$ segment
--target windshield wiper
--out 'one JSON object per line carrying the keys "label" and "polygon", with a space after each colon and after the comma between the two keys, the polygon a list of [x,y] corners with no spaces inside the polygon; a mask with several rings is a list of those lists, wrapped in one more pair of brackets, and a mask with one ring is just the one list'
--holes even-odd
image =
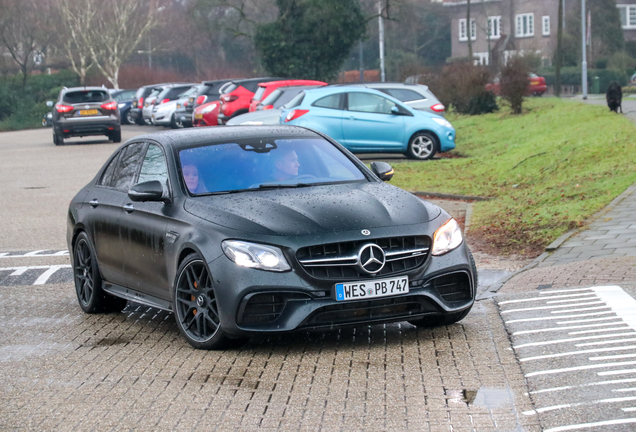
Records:
{"label": "windshield wiper", "polygon": [[312,184],[306,183],[296,183],[294,184],[263,184],[259,185],[258,189],[271,189],[290,188],[296,188],[307,187],[312,186]]}

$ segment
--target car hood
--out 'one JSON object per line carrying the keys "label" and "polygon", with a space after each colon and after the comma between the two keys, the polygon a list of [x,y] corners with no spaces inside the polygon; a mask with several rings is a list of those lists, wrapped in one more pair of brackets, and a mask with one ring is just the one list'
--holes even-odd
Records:
{"label": "car hood", "polygon": [[441,209],[433,204],[426,202],[403,190],[383,183],[363,183],[319,186],[295,189],[283,189],[263,191],[252,191],[232,194],[193,198],[186,200],[185,210],[198,217],[221,226],[246,232],[268,235],[306,235],[319,234],[329,230],[333,232],[401,225],[409,225],[429,222],[440,215]]}

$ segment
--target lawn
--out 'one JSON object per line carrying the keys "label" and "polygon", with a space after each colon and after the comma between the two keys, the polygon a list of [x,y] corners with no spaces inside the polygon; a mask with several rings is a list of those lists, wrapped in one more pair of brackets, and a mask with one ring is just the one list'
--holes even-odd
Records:
{"label": "lawn", "polygon": [[524,101],[524,113],[515,117],[506,107],[497,113],[479,116],[447,115],[448,119],[457,130],[457,148],[448,155],[455,157],[423,162],[394,163],[395,175],[391,183],[410,191],[430,191],[487,197],[493,200],[476,202],[470,228],[471,234],[503,252],[518,253],[534,253],[570,229],[581,226],[592,215],[605,206],[636,181],[636,128],[626,117],[608,111],[606,107],[589,105],[573,100],[561,100],[554,98],[534,98]]}

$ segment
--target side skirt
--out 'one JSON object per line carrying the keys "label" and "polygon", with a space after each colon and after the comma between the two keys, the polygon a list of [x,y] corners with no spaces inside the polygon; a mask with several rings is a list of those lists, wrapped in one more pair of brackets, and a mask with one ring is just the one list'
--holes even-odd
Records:
{"label": "side skirt", "polygon": [[172,313],[172,303],[155,297],[150,295],[104,281],[103,290],[110,294],[121,298],[148,306],[164,310]]}

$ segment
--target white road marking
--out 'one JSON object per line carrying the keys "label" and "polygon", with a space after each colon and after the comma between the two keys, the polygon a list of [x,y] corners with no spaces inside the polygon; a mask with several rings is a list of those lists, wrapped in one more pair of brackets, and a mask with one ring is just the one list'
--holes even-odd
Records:
{"label": "white road marking", "polygon": [[604,312],[600,312],[583,314],[571,315],[566,315],[550,317],[546,317],[530,318],[505,321],[506,324],[521,322],[542,321],[556,319],[570,318],[581,317],[593,316],[602,315],[613,314],[613,311],[606,311]]}
{"label": "white road marking", "polygon": [[1,270],[14,270],[14,272],[10,275],[13,276],[17,276],[21,275],[29,269],[29,267],[25,267],[27,266],[23,267],[19,267],[0,269]]}
{"label": "white road marking", "polygon": [[631,374],[636,373],[636,369],[624,369],[622,370],[612,371],[598,372],[597,375],[600,376],[623,375],[621,374]]}
{"label": "white road marking", "polygon": [[543,430],[543,432],[560,432],[579,429],[592,428],[596,427],[614,425],[623,424],[636,423],[636,418],[631,418],[627,419],[620,419],[612,420],[590,423],[570,425],[557,427]]}
{"label": "white road marking", "polygon": [[[563,373],[584,370],[595,369],[607,367],[623,366],[632,365],[636,365],[636,361],[630,361],[628,362],[618,362],[599,364],[591,365],[579,366],[564,368],[545,370],[533,372],[529,373],[524,376],[528,377],[542,375],[546,375]],[[600,376],[602,374],[605,375],[609,373],[599,373]]]}
{"label": "white road marking", "polygon": [[[630,336],[636,335],[636,332],[633,331],[628,333],[621,333],[609,335],[589,336],[573,338],[563,339],[548,341],[544,341],[527,343],[513,346],[514,349],[535,346],[541,346],[551,344],[556,344],[565,343],[569,342],[582,340],[601,339],[609,337]],[[631,341],[636,339],[627,339]]]}
{"label": "white road marking", "polygon": [[12,255],[8,252],[0,253],[0,258],[14,258],[37,257],[44,257],[65,256],[69,256],[69,250],[62,250],[50,253],[41,253],[47,250],[38,250],[34,251],[24,253],[17,255]]}
{"label": "white road marking", "polygon": [[521,362],[542,359],[560,357],[575,355],[584,354],[615,351],[620,350],[625,350],[636,349],[636,344],[631,346],[622,347],[602,348],[592,349],[566,352],[554,354],[537,356],[529,357],[520,359]]}
{"label": "white road marking", "polygon": [[636,387],[631,387],[633,388],[614,389],[612,389],[612,392],[621,392],[636,391]]}
{"label": "white road marking", "polygon": [[[514,309],[503,311],[502,314],[506,313],[521,312],[536,310],[557,309],[561,309],[576,306],[583,306],[592,305],[605,304],[601,301],[594,301],[596,302],[577,303],[569,305],[553,306],[546,306],[526,308],[518,309]],[[557,312],[559,313],[563,312],[562,310]]]}
{"label": "white road marking", "polygon": [[[622,339],[605,341],[597,342],[593,342],[578,344],[574,345],[577,347],[594,346],[599,345],[603,345],[628,342],[636,341],[636,338],[628,338],[626,339]],[[633,334],[625,333],[627,334],[612,335],[613,337],[618,336],[628,335],[632,335]],[[595,338],[603,338],[611,335],[605,335],[603,336],[598,336]]]}
{"label": "white road marking", "polygon": [[580,385],[551,388],[533,391],[530,392],[530,394],[537,394],[557,391],[564,390],[568,390],[577,388],[581,388],[593,386],[597,386],[613,384],[627,383],[632,382],[636,382],[636,378],[632,379],[628,379],[614,380],[603,381],[585,384]]}
{"label": "white road marking", "polygon": [[594,287],[590,287],[590,288],[570,289],[549,290],[542,291],[541,290],[540,295],[548,295],[554,293],[569,293],[581,291],[588,291],[593,290]]}
{"label": "white road marking", "polygon": [[35,256],[42,252],[45,252],[45,250],[37,250],[39,251],[34,251],[26,253],[22,256],[27,257]]}
{"label": "white road marking", "polygon": [[[592,333],[598,333],[610,331],[620,331],[627,330],[626,326],[628,326],[627,322],[620,327],[602,329],[592,330],[578,331],[572,332],[568,332],[569,335],[587,334]],[[608,336],[612,336],[610,335],[605,335]]]}
{"label": "white road marking", "polygon": [[621,409],[625,412],[631,412],[636,411],[636,407],[631,407],[629,408],[623,408]]}
{"label": "white road marking", "polygon": [[564,325],[575,323],[595,322],[602,321],[606,321],[611,320],[622,319],[622,317],[619,317],[615,316],[613,317],[607,317],[601,318],[587,319],[573,320],[557,322],[558,325],[566,324]]}
{"label": "white road marking", "polygon": [[[620,322],[611,322],[613,323],[598,324],[584,325],[561,327],[555,327],[543,329],[528,330],[515,332],[514,331],[513,335],[529,334],[549,332],[560,331],[572,329],[578,329],[594,327],[609,326],[620,324]],[[573,332],[569,334],[574,334]]]}
{"label": "white road marking", "polygon": [[0,253],[0,258],[5,256],[9,254],[10,253]]}
{"label": "white road marking", "polygon": [[524,411],[523,414],[528,416],[544,412],[557,410],[565,408],[577,407],[581,406],[592,405],[607,403],[617,403],[636,400],[636,396],[632,397],[612,398],[587,402],[583,402],[571,404],[564,404],[546,407],[540,408],[534,410]]}
{"label": "white road marking", "polygon": [[[547,299],[544,297],[533,297],[533,298],[510,300],[499,302],[499,305],[518,303],[536,301],[543,301]],[[578,294],[564,295],[549,297],[552,298],[564,298],[581,296],[586,295],[590,295],[587,293],[583,294]]]}
{"label": "white road marking", "polygon": [[[629,358],[636,357],[636,354],[622,354],[618,355],[606,356],[592,357],[587,360],[594,361],[609,360],[623,358]],[[618,350],[618,348],[615,349]]]}
{"label": "white road marking", "polygon": [[61,268],[71,268],[71,265],[53,265],[47,270],[39,276],[33,284],[34,285],[38,285],[45,284],[50,277]]}
{"label": "white road marking", "polygon": [[555,304],[568,303],[572,303],[578,301],[582,301],[593,300],[597,299],[596,295],[594,294],[586,294],[587,297],[565,300],[559,300],[545,301],[546,304]]}

